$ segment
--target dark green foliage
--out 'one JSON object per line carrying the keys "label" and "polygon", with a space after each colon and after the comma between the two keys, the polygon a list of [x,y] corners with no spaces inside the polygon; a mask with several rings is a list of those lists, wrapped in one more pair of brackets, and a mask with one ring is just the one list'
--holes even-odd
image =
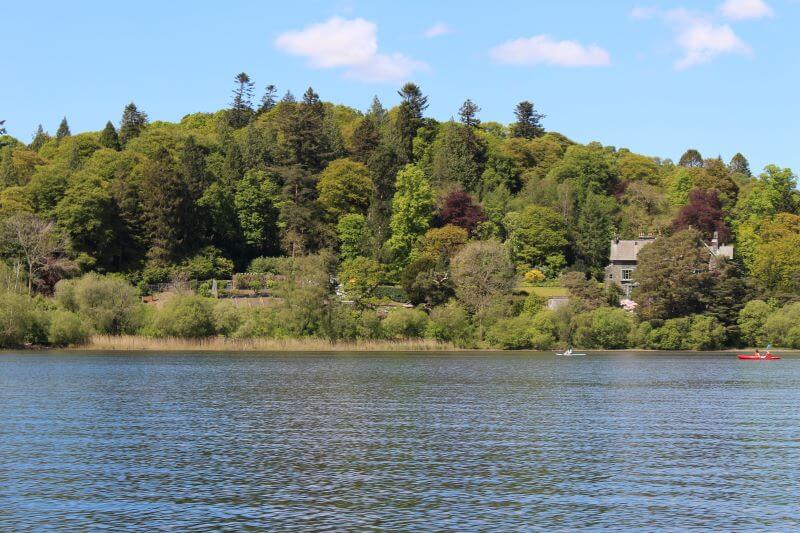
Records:
{"label": "dark green foliage", "polygon": [[102,147],[116,150],[120,150],[120,144],[119,137],[115,128],[111,121],[108,121],[100,134],[99,141]]}
{"label": "dark green foliage", "polygon": [[541,125],[541,120],[546,116],[536,111],[533,103],[529,101],[521,101],[515,108],[516,122],[511,125],[511,136],[532,139],[540,136],[544,134],[544,129]]}
{"label": "dark green foliage", "polygon": [[148,119],[147,114],[139,110],[133,102],[125,106],[120,124],[119,133],[119,138],[120,144],[124,146],[127,142],[134,138],[139,136],[147,123]]}
{"label": "dark green foliage", "polygon": [[254,84],[246,73],[242,72],[235,77],[235,87],[233,91],[233,97],[228,115],[228,123],[232,128],[237,129],[247,125],[254,113],[252,105],[253,92]]}
{"label": "dark green foliage", "polygon": [[31,143],[28,147],[32,150],[37,151],[51,138],[45,131],[40,123],[35,134]]}
{"label": "dark green foliage", "polygon": [[477,127],[480,123],[480,119],[477,118],[477,114],[482,109],[469,99],[467,99],[462,105],[459,111],[460,120],[465,126],[472,127]]}
{"label": "dark green foliage", "polygon": [[274,107],[276,103],[276,98],[277,90],[274,84],[270,84],[266,86],[265,92],[261,100],[261,104],[258,110],[258,113],[262,113],[270,111]]}
{"label": "dark green foliage", "polygon": [[61,140],[66,137],[71,136],[71,132],[66,118],[65,116],[60,123],[58,128],[56,132],[56,139],[60,141]]}
{"label": "dark green foliage", "polygon": [[172,261],[179,257],[191,243],[187,241],[192,231],[191,222],[191,203],[186,184],[177,169],[173,159],[165,149],[157,154],[155,159],[146,163],[142,171],[142,180],[141,195],[147,242],[149,246],[148,256],[152,259],[165,262]]}
{"label": "dark green foliage", "polygon": [[700,153],[695,149],[688,149],[681,157],[679,163],[680,166],[691,168],[699,168],[704,166],[704,162],[702,157]]}

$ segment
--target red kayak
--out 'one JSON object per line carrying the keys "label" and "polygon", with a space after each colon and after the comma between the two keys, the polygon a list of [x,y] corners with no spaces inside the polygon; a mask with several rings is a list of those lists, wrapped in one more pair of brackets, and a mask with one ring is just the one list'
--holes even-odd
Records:
{"label": "red kayak", "polygon": [[781,357],[773,355],[764,356],[760,356],[751,354],[739,354],[737,357],[742,360],[777,360],[781,359]]}

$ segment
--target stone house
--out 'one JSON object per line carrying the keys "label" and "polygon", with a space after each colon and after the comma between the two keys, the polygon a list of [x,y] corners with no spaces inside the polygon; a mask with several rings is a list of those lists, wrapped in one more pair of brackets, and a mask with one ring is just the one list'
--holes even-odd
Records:
{"label": "stone house", "polygon": [[[632,274],[636,267],[638,254],[641,249],[654,241],[657,237],[641,235],[638,239],[630,240],[620,240],[617,236],[612,240],[610,252],[610,263],[605,269],[605,277],[606,283],[614,283],[622,289],[625,298],[629,298],[632,290],[635,285]],[[716,260],[723,258],[732,259],[734,254],[734,247],[730,245],[720,245],[716,231],[710,245],[705,245],[709,252],[709,268],[715,268]]]}

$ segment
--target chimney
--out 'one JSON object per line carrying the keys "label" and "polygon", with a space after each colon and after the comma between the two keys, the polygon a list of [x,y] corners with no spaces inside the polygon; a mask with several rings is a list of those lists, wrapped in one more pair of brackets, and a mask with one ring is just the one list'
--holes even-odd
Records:
{"label": "chimney", "polygon": [[711,243],[711,247],[713,252],[715,256],[718,254],[719,249],[719,245],[718,232],[714,230],[713,237]]}

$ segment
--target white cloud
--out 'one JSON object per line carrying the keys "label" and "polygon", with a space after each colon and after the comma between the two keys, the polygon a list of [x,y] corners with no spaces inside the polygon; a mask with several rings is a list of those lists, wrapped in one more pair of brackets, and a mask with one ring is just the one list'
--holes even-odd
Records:
{"label": "white cloud", "polygon": [[721,13],[727,18],[735,20],[740,20],[755,19],[773,16],[773,10],[762,0],[726,0],[719,8]]}
{"label": "white cloud", "polygon": [[608,52],[595,44],[586,46],[578,42],[569,40],[555,41],[545,35],[539,35],[529,38],[521,38],[508,41],[491,49],[488,54],[498,63],[532,66],[543,64],[568,67],[605,66],[610,65],[610,56]]}
{"label": "white cloud", "polygon": [[[635,18],[642,20],[658,18],[671,25],[675,33],[675,42],[682,52],[682,57],[677,60],[675,64],[676,69],[681,70],[709,62],[722,55],[728,54],[751,55],[752,51],[749,45],[740,38],[729,25],[721,23],[708,13],[693,11],[681,8],[664,11],[654,8],[635,8],[631,14]],[[728,3],[735,2],[747,2],[751,0],[728,0]]]}
{"label": "white cloud", "polygon": [[432,26],[425,30],[424,35],[427,38],[432,38],[452,33],[453,30],[446,24],[441,22]]}
{"label": "white cloud", "polygon": [[683,69],[700,64],[709,62],[720,55],[733,53],[745,55],[751,55],[752,49],[734,33],[729,25],[716,25],[709,23],[696,23],[688,26],[679,33],[676,39],[678,45],[682,48],[684,53],[683,57],[676,62],[676,68]]}
{"label": "white cloud", "polygon": [[415,71],[427,68],[425,64],[400,54],[383,54],[378,52],[377,27],[374,23],[361,18],[349,19],[334,17],[324,22],[310,25],[301,30],[289,31],[278,36],[275,43],[278,48],[290,54],[306,57],[311,67],[318,68],[345,68],[345,76],[365,81],[395,81],[405,79]]}

